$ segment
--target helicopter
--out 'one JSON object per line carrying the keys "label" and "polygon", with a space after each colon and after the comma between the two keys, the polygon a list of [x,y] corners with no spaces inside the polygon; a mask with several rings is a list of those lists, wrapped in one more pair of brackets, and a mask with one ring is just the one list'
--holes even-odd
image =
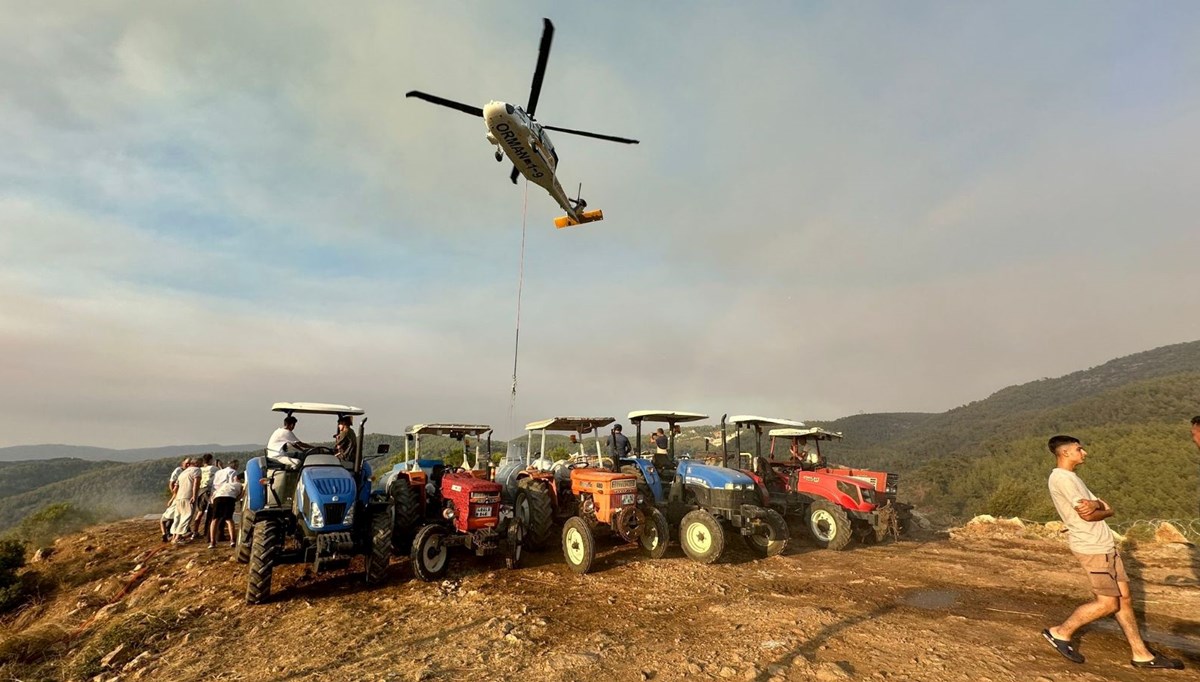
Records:
{"label": "helicopter", "polygon": [[509,179],[515,184],[519,174],[523,174],[528,180],[544,188],[565,211],[566,215],[555,219],[556,228],[562,228],[602,220],[603,212],[599,210],[585,211],[587,204],[581,197],[581,183],[575,199],[570,198],[563,189],[556,174],[559,158],[547,131],[553,131],[627,144],[639,144],[637,140],[542,124],[534,118],[540,95],[554,32],[553,22],[544,18],[544,25],[528,103],[525,108],[502,101],[490,101],[481,108],[415,90],[406,93],[406,97],[413,97],[484,119],[488,131],[485,139],[495,147],[494,158],[502,163],[506,154],[513,166]]}

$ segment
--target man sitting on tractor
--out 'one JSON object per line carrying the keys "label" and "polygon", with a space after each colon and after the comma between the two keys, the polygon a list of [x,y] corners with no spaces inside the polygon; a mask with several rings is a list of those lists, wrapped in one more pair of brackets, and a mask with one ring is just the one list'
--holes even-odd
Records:
{"label": "man sitting on tractor", "polygon": [[352,421],[352,417],[348,415],[342,415],[337,421],[337,433],[334,446],[336,457],[343,462],[348,462],[353,463],[357,447],[357,439],[354,433]]}
{"label": "man sitting on tractor", "polygon": [[286,453],[284,449],[289,445],[293,448],[310,449],[312,446],[301,441],[293,432],[298,420],[289,413],[284,419],[282,427],[275,430],[272,434],[266,447],[268,459],[293,468],[299,466],[301,460]]}

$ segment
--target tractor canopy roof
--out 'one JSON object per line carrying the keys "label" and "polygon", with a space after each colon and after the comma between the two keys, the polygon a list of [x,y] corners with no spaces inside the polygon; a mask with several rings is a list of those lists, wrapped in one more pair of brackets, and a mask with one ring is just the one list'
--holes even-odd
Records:
{"label": "tractor canopy roof", "polygon": [[640,410],[630,412],[626,417],[631,421],[636,423],[640,421],[655,422],[678,423],[697,421],[707,419],[708,415],[696,413],[680,411],[658,410]]}
{"label": "tractor canopy roof", "polygon": [[844,437],[841,432],[832,432],[818,427],[810,428],[787,428],[773,429],[769,431],[769,435],[773,437],[803,437],[824,440],[840,439]]}
{"label": "tractor canopy roof", "polygon": [[786,419],[765,417],[750,415],[733,415],[728,418],[728,421],[739,426],[754,427],[782,427],[805,428],[805,423]]}
{"label": "tractor canopy roof", "polygon": [[278,402],[273,404],[272,411],[289,413],[343,415],[361,415],[366,412],[362,408],[344,405],[322,403],[300,402]]}
{"label": "tractor canopy roof", "polygon": [[431,423],[429,424],[416,424],[409,427],[405,434],[422,435],[431,435],[448,436],[459,440],[466,435],[480,435],[488,432],[493,429],[488,425],[449,423]]}
{"label": "tractor canopy roof", "polygon": [[526,431],[568,431],[582,433],[588,433],[595,429],[599,429],[616,421],[614,417],[569,417],[556,417],[528,423],[526,427]]}

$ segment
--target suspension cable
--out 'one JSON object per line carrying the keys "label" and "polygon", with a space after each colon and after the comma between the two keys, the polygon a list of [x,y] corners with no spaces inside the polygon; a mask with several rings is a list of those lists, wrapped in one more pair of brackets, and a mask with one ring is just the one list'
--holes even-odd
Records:
{"label": "suspension cable", "polygon": [[513,422],[517,391],[519,344],[522,293],[523,289],[523,277],[526,234],[527,204],[529,185],[529,180],[525,177],[520,251],[515,333],[513,369],[509,410],[509,431],[512,432],[514,427]]}

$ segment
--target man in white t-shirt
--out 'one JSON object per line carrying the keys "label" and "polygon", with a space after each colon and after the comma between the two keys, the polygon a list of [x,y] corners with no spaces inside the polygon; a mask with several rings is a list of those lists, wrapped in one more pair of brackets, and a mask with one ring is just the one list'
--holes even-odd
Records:
{"label": "man in white t-shirt", "polygon": [[1166,669],[1183,669],[1182,662],[1154,653],[1147,648],[1139,632],[1137,618],[1132,606],[1129,582],[1121,557],[1116,550],[1115,539],[1105,519],[1113,515],[1112,506],[1094,495],[1075,472],[1088,456],[1078,439],[1071,436],[1056,435],[1048,441],[1049,450],[1055,455],[1057,465],[1048,478],[1049,491],[1055,507],[1068,532],[1068,543],[1089,579],[1096,600],[1080,606],[1060,625],[1043,630],[1043,636],[1059,653],[1072,662],[1083,663],[1085,659],[1070,642],[1079,627],[1113,614],[1130,645],[1132,655],[1131,664],[1137,668]]}
{"label": "man in white t-shirt", "polygon": [[284,418],[283,426],[275,430],[269,439],[266,449],[268,459],[290,466],[298,466],[302,460],[282,451],[285,445],[289,451],[293,451],[297,448],[308,449],[313,447],[301,441],[293,432],[298,420],[290,414]]}
{"label": "man in white t-shirt", "polygon": [[233,459],[227,467],[220,470],[214,475],[213,482],[212,505],[212,517],[208,528],[210,542],[209,549],[214,549],[219,538],[218,534],[223,524],[230,537],[230,546],[234,546],[235,533],[232,519],[237,499],[241,496],[243,489],[242,481],[237,470],[239,462]]}
{"label": "man in white t-shirt", "polygon": [[195,510],[195,504],[199,491],[199,483],[200,475],[198,459],[189,459],[188,464],[178,478],[175,499],[175,520],[173,528],[173,542],[179,544],[188,541]]}

